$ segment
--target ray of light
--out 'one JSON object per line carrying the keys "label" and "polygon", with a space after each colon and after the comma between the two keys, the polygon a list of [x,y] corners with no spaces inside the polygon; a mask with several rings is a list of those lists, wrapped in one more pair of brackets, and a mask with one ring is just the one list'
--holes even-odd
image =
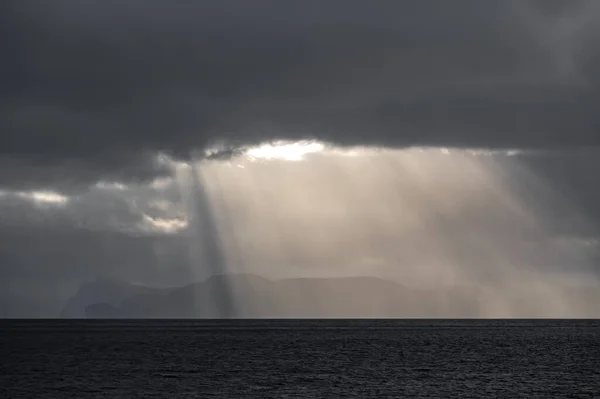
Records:
{"label": "ray of light", "polygon": [[190,274],[191,280],[208,277],[219,280],[214,286],[214,291],[208,294],[195,292],[186,300],[193,301],[194,306],[202,306],[205,312],[219,318],[230,318],[235,316],[235,304],[227,279],[220,277],[228,273],[228,269],[223,252],[220,235],[215,223],[212,207],[207,195],[202,172],[197,164],[175,164],[175,176],[187,214],[188,226],[187,233],[190,262]]}
{"label": "ray of light", "polygon": [[[329,149],[324,145],[311,147],[319,151],[307,151],[304,141],[295,146],[270,144],[267,150],[260,146],[228,161],[205,162],[201,167],[217,230],[222,230],[221,245],[230,270],[243,270],[271,277],[369,275],[390,278],[420,290],[419,299],[408,300],[413,311],[447,315],[473,314],[497,317],[537,315],[559,316],[581,311],[566,293],[578,281],[575,273],[566,277],[547,268],[548,263],[569,264],[584,271],[591,266],[585,255],[577,258],[556,243],[549,231],[547,219],[558,215],[570,217],[574,212],[565,201],[554,200],[557,205],[547,208],[535,202],[552,195],[551,189],[512,159],[516,152],[494,153],[478,150],[416,148],[397,150],[375,149]],[[318,296],[316,292],[304,292],[303,301]],[[327,298],[322,298],[321,309],[328,309]],[[469,292],[474,292],[470,299],[458,300]],[[464,287],[454,291],[438,287]],[[526,196],[520,191],[524,186],[529,190]],[[263,162],[256,162],[259,153]]]}

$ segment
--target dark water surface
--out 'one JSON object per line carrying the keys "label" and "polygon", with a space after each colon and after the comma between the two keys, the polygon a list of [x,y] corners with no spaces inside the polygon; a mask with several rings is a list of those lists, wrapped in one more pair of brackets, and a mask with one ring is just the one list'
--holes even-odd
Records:
{"label": "dark water surface", "polygon": [[550,320],[507,320],[467,321],[445,320],[291,320],[199,321],[185,320],[155,321],[20,321],[0,321],[0,398],[80,398],[95,397],[118,398],[179,397],[268,398],[339,398],[457,397],[600,398],[600,321]]}

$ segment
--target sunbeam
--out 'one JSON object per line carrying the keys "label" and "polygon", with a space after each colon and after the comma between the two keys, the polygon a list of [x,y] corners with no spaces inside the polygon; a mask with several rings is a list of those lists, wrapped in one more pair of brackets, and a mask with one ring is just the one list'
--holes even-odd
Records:
{"label": "sunbeam", "polygon": [[[359,309],[345,309],[350,314],[354,311],[365,316],[406,313],[460,316],[475,313],[484,317],[555,316],[586,312],[584,305],[569,297],[569,290],[586,279],[592,264],[585,252],[559,245],[560,236],[556,227],[582,217],[559,195],[548,195],[552,189],[520,164],[513,151],[501,152],[438,148],[381,149],[375,148],[333,148],[318,142],[272,143],[253,148],[229,160],[196,162],[192,165],[180,164],[177,168],[177,180],[190,213],[207,220],[192,230],[194,264],[205,267],[204,273],[213,274],[249,272],[273,278],[306,277],[374,276],[394,280],[411,289],[412,294],[398,297],[398,301]],[[278,314],[298,306],[297,301],[312,301],[325,314],[343,309],[329,294],[320,297],[314,292],[301,292],[294,298],[286,291],[277,293],[278,310],[262,309],[264,314]],[[251,300],[230,287],[231,292],[222,292],[217,302],[227,303],[226,297],[243,304]]]}
{"label": "sunbeam", "polygon": [[219,318],[230,318],[235,316],[234,301],[227,279],[223,277],[228,271],[223,252],[220,234],[215,224],[212,207],[205,191],[205,184],[199,164],[190,165],[178,164],[175,169],[176,176],[182,199],[189,218],[188,240],[190,260],[190,276],[192,280],[208,276],[219,281],[214,286],[214,291],[209,293],[204,292],[200,293],[196,292],[191,293],[191,299],[195,306],[205,306],[205,312]]}

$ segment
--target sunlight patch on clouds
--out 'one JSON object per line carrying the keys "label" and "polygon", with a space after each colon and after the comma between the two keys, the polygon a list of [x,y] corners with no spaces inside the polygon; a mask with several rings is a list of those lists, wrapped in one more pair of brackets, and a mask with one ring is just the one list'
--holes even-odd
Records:
{"label": "sunlight patch on clouds", "polygon": [[173,183],[173,179],[170,177],[159,177],[150,182],[149,186],[153,189],[158,190],[164,189],[168,187]]}
{"label": "sunlight patch on clouds", "polygon": [[22,191],[15,194],[21,198],[32,202],[37,205],[44,206],[62,206],[66,205],[69,201],[69,197],[53,191],[30,191],[26,192]]}
{"label": "sunlight patch on clouds", "polygon": [[[346,147],[341,147],[327,144],[323,142],[315,141],[275,141],[261,144],[244,150],[243,154],[248,159],[252,161],[259,160],[274,160],[297,161],[305,160],[309,155],[322,154],[354,157],[374,155],[382,151],[388,151],[393,150],[383,147],[366,147],[362,146]],[[397,150],[405,152],[433,153],[437,152],[443,155],[480,156],[503,156],[510,157],[523,154],[523,150],[513,149],[503,149],[503,150],[479,148],[424,147],[408,147]]]}
{"label": "sunlight patch on clouds", "polygon": [[[235,150],[228,149],[224,146],[217,146],[204,151],[204,155],[194,158],[191,162],[174,158],[167,154],[161,153],[157,154],[155,161],[162,166],[167,166],[173,172],[179,168],[189,168],[193,163],[202,161],[220,163],[224,162],[241,169],[246,168],[246,162],[264,161],[304,161],[317,155],[326,156],[355,157],[373,157],[383,152],[400,151],[405,154],[414,153],[422,153],[460,156],[465,157],[511,157],[532,152],[516,149],[501,149],[442,147],[416,147],[393,148],[370,146],[339,146],[325,142],[313,140],[289,141],[280,140],[264,142],[255,146],[241,147]],[[160,177],[150,183],[150,187],[157,189],[166,187],[173,182],[171,177]]]}
{"label": "sunlight patch on clouds", "polygon": [[167,234],[172,234],[180,232],[188,227],[188,222],[186,219],[174,218],[170,218],[152,217],[148,215],[144,214],[140,227],[143,231],[150,232],[162,233]]}
{"label": "sunlight patch on clouds", "polygon": [[323,143],[315,141],[308,141],[290,142],[278,141],[276,142],[262,144],[258,146],[249,148],[245,151],[245,155],[251,160],[270,160],[277,159],[291,161],[296,161],[303,160],[307,155],[320,152],[326,148]]}

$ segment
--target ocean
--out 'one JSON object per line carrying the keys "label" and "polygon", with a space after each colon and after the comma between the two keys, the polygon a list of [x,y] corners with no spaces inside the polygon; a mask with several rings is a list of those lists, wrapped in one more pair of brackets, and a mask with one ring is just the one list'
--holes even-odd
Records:
{"label": "ocean", "polygon": [[494,397],[513,398],[600,398],[600,321],[585,320],[414,320],[15,320],[0,321],[0,398],[361,398],[490,398]]}

